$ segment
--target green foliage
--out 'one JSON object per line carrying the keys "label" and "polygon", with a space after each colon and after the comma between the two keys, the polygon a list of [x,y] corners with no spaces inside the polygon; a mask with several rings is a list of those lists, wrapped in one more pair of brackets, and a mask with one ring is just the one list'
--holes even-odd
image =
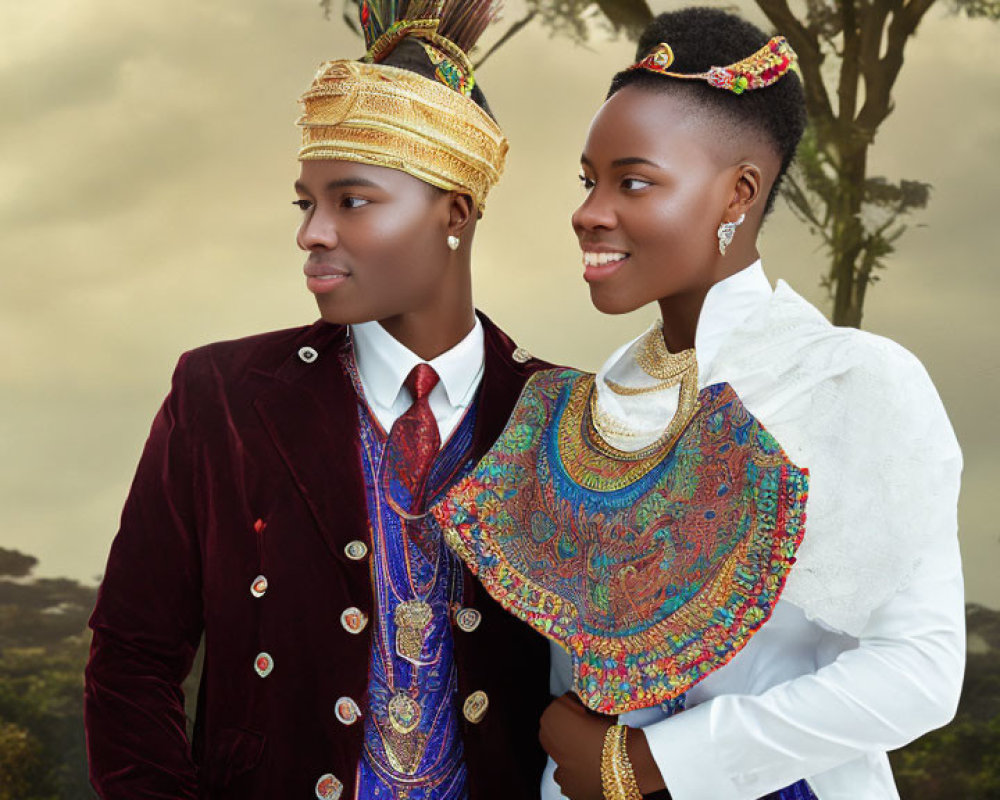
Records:
{"label": "green foliage", "polygon": [[[888,259],[895,251],[895,244],[908,228],[907,216],[927,206],[932,186],[922,181],[905,179],[894,182],[882,176],[871,176],[864,179],[856,213],[862,225],[858,246],[858,275],[868,283],[878,282],[878,271],[886,268]],[[838,245],[837,233],[839,220],[832,199],[837,197],[840,180],[837,169],[836,153],[823,147],[814,128],[808,128],[799,147],[797,158],[782,188],[783,195],[794,215],[807,226],[811,233],[819,238],[831,256],[835,255]],[[836,287],[837,276],[832,267],[821,279],[821,284],[833,294]]]}
{"label": "green foliage", "polygon": [[86,627],[86,622],[95,600],[95,590],[67,579],[37,579],[26,583],[18,583],[0,580],[0,652],[8,647],[52,647],[67,638],[80,634]]}
{"label": "green foliage", "polygon": [[962,716],[946,727],[925,736],[906,748],[891,755],[895,777],[901,796],[907,800],[952,800],[959,798],[970,800],[986,800],[1000,796],[1000,717],[982,721],[969,716]]}
{"label": "green foliage", "polygon": [[588,18],[593,18],[593,13],[588,13],[595,5],[589,0],[528,0],[529,9],[537,15],[541,23],[555,35],[564,36],[577,43],[586,43],[589,37]]}
{"label": "green foliage", "polygon": [[637,39],[645,26],[654,16],[646,0],[525,0],[531,14],[554,35],[564,36],[576,43],[586,43],[595,27],[611,34],[622,34],[633,40]]}
{"label": "green foliage", "polygon": [[1000,0],[951,0],[951,4],[954,11],[961,13],[971,18],[985,18],[995,20],[1000,19]]}
{"label": "green foliage", "polygon": [[5,576],[16,577],[24,577],[30,574],[31,570],[37,565],[37,559],[33,557],[11,550],[0,547],[0,577]]}
{"label": "green foliage", "polygon": [[0,720],[0,800],[22,800],[29,797],[42,797],[36,789],[45,782],[45,769],[42,763],[39,743],[28,731],[18,725]]}
{"label": "green foliage", "polygon": [[903,800],[987,800],[1000,797],[1000,657],[1000,613],[970,604],[967,608],[968,658],[962,696],[954,722],[889,755]]}
{"label": "green foliage", "polygon": [[[94,796],[88,784],[82,714],[83,672],[90,646],[86,622],[96,597],[95,589],[66,579],[24,580],[37,560],[13,551],[0,552],[0,800],[83,800]],[[19,578],[14,582],[3,576]]]}

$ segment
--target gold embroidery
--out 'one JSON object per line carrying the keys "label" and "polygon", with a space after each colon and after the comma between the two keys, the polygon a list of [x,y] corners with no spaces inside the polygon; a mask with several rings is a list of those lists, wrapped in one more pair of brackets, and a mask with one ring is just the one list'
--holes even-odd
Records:
{"label": "gold embroidery", "polygon": [[428,603],[418,600],[410,600],[399,603],[394,612],[394,620],[397,626],[396,639],[396,651],[398,655],[414,664],[422,664],[421,660],[426,632],[432,618],[432,609]]}

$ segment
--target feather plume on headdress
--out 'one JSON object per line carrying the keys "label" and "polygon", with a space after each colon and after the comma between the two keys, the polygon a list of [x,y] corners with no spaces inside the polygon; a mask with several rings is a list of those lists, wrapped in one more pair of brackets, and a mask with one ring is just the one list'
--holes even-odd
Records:
{"label": "feather plume on headdress", "polygon": [[450,40],[467,53],[474,47],[487,27],[498,19],[502,6],[502,0],[452,0],[444,3],[441,12],[441,21],[438,31],[440,35]]}
{"label": "feather plume on headdress", "polygon": [[362,0],[360,7],[361,24],[367,49],[371,49],[374,45],[392,26],[409,21],[424,20],[438,20],[437,34],[447,39],[467,53],[475,46],[486,27],[498,17],[503,0]]}
{"label": "feather plume on headdress", "polygon": [[486,27],[498,17],[503,0],[362,0],[360,8],[361,24],[367,48],[365,60],[377,63],[382,63],[402,41],[408,38],[420,41],[436,71],[436,79],[469,97],[475,84],[472,66],[467,54],[476,44]]}

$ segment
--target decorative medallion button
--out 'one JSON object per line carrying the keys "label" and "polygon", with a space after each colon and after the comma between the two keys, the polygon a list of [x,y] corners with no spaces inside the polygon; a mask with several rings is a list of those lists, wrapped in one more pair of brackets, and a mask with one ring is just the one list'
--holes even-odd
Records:
{"label": "decorative medallion button", "polygon": [[368,623],[368,618],[366,614],[356,607],[349,607],[342,612],[341,617],[341,623],[345,630],[353,634],[358,634],[362,632]]}
{"label": "decorative medallion button", "polygon": [[398,691],[389,701],[387,709],[390,723],[395,731],[404,735],[408,734],[419,725],[422,714],[420,706],[417,701],[404,691]]}
{"label": "decorative medallion button", "polygon": [[531,353],[523,347],[517,347],[512,354],[512,359],[518,363],[525,363],[531,359],[532,357]]}
{"label": "decorative medallion button", "polygon": [[268,676],[272,672],[274,665],[273,658],[266,652],[261,652],[255,657],[254,667],[258,675],[263,678]]}
{"label": "decorative medallion button", "polygon": [[460,630],[467,633],[470,633],[476,630],[480,624],[482,619],[481,613],[477,609],[467,607],[458,609],[455,614],[455,621]]}
{"label": "decorative medallion button", "polygon": [[330,773],[327,773],[318,779],[315,790],[316,797],[320,800],[339,800],[343,790],[343,783]]}
{"label": "decorative medallion button", "polygon": [[318,353],[313,347],[305,346],[298,349],[298,357],[305,363],[310,364],[316,361],[318,357]]}
{"label": "decorative medallion button", "polygon": [[341,697],[336,701],[335,708],[336,719],[346,726],[352,725],[360,718],[361,714],[360,710],[354,700],[349,697]]}
{"label": "decorative medallion button", "polygon": [[253,581],[251,585],[251,593],[254,597],[259,598],[263,596],[267,592],[268,586],[268,579],[263,575],[258,575]]}
{"label": "decorative medallion button", "polygon": [[469,722],[475,724],[480,722],[484,717],[487,711],[489,703],[487,694],[481,690],[477,690],[468,696],[463,705],[463,714]]}
{"label": "decorative medallion button", "polygon": [[354,540],[345,545],[345,554],[352,560],[356,560],[356,561],[364,559],[368,553],[368,546],[363,542],[358,540]]}

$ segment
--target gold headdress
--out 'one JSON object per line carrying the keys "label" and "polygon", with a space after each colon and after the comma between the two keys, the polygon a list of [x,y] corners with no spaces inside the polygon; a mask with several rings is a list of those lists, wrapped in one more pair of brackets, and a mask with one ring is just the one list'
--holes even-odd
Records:
{"label": "gold headdress", "polygon": [[705,81],[714,87],[730,91],[738,95],[744,92],[770,86],[786,74],[796,62],[797,56],[784,37],[776,36],[756,52],[737,62],[723,67],[713,66],[707,72],[693,73],[681,73],[668,70],[674,62],[674,52],[668,43],[660,43],[643,59],[628,69],[643,69],[673,78]]}
{"label": "gold headdress", "polygon": [[[495,15],[499,4],[496,0],[362,0],[361,21],[368,49],[362,61],[339,60],[323,63],[301,100],[304,112],[298,121],[303,136],[298,160],[340,159],[402,170],[434,186],[469,194],[480,210],[502,172],[509,143],[493,118],[470,98],[476,85],[472,67],[466,54]],[[418,42],[435,70],[435,80],[381,62],[406,39]]]}

